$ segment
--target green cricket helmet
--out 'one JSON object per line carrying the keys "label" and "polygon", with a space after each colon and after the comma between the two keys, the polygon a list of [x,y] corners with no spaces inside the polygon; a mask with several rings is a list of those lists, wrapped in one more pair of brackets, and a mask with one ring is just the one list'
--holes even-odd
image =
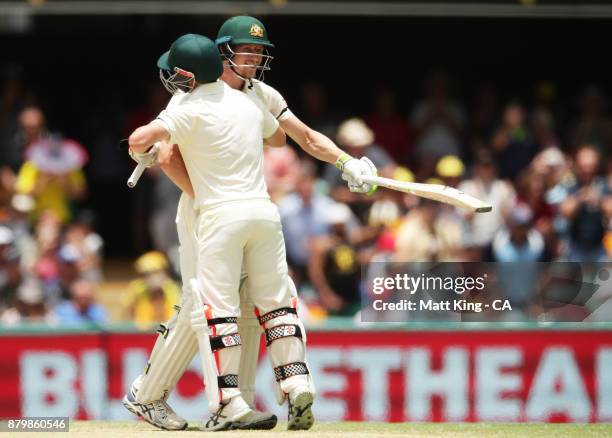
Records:
{"label": "green cricket helmet", "polygon": [[175,40],[169,50],[160,56],[156,64],[160,69],[160,79],[167,90],[173,94],[179,90],[189,93],[195,86],[196,82],[204,84],[216,81],[221,75],[223,71],[222,59],[215,43],[210,39],[204,36],[195,34],[186,34]]}
{"label": "green cricket helmet", "polygon": [[216,41],[223,58],[227,60],[233,72],[245,80],[251,79],[239,74],[236,70],[237,67],[253,67],[253,65],[247,64],[236,64],[234,59],[236,55],[252,55],[252,53],[234,51],[237,46],[250,44],[263,46],[264,51],[261,55],[261,59],[259,63],[256,67],[257,73],[257,79],[261,80],[265,71],[270,70],[270,64],[273,58],[267,51],[275,46],[269,41],[267,32],[262,22],[255,18],[250,16],[235,16],[225,21],[219,30]]}

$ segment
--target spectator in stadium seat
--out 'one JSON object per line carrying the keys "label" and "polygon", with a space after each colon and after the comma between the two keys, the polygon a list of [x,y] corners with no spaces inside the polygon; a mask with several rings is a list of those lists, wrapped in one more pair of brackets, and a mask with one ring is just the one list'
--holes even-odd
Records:
{"label": "spectator in stadium seat", "polygon": [[[364,156],[370,158],[378,170],[378,174],[382,176],[391,177],[396,167],[395,163],[389,154],[375,143],[374,133],[361,118],[352,118],[342,122],[338,128],[336,139],[339,145],[350,155],[358,159]],[[348,204],[352,210],[362,222],[366,222],[369,209],[372,203],[377,199],[377,195],[367,197],[350,191],[333,164],[326,164],[324,178],[329,185],[331,197],[337,202]]]}
{"label": "spectator in stadium seat", "polygon": [[491,145],[494,156],[498,166],[500,178],[514,181],[521,171],[527,167],[537,152],[536,147],[526,124],[524,107],[519,102],[511,102],[504,108],[501,124],[492,136]]}
{"label": "spectator in stadium seat", "polygon": [[473,140],[486,143],[491,137],[496,127],[499,116],[498,93],[495,87],[491,84],[483,84],[477,90],[474,100],[473,109],[470,115],[470,135]]}
{"label": "spectator in stadium seat", "polygon": [[48,310],[48,306],[44,298],[43,292],[40,283],[35,278],[27,278],[19,285],[15,299],[12,305],[3,311],[0,317],[0,324],[8,326],[18,325],[24,323],[44,323],[51,324],[56,322],[55,316]]}
{"label": "spectator in stadium seat", "polygon": [[14,304],[18,288],[21,282],[22,278],[20,267],[20,255],[15,244],[15,237],[13,232],[8,226],[0,225],[0,310],[8,307]]}
{"label": "spectator in stadium seat", "polygon": [[436,176],[442,180],[444,184],[455,188],[460,182],[465,170],[465,165],[457,156],[449,155],[441,158],[436,165]]}
{"label": "spectator in stadium seat", "polygon": [[577,150],[575,157],[575,167],[576,183],[569,188],[569,195],[560,206],[560,213],[569,223],[569,249],[568,260],[581,262],[586,261],[605,261],[607,256],[603,246],[603,240],[606,228],[604,221],[606,217],[605,212],[610,210],[612,199],[612,190],[606,179],[598,174],[600,170],[600,155],[597,149],[591,145],[584,145]]}
{"label": "spectator in stadium seat", "polygon": [[464,214],[464,237],[473,249],[488,247],[495,234],[504,223],[504,218],[516,198],[513,186],[508,182],[497,178],[497,168],[489,152],[485,150],[480,150],[476,158],[472,171],[472,177],[462,182],[458,187],[462,191],[486,202],[493,206],[492,211],[486,214]]}
{"label": "spectator in stadium seat", "polygon": [[406,118],[399,114],[395,95],[390,89],[382,88],[375,93],[374,111],[365,117],[365,121],[374,133],[376,141],[397,163],[406,165],[410,163],[412,152],[413,143],[411,130]]}
{"label": "spectator in stadium seat", "polygon": [[276,203],[282,202],[283,198],[295,190],[300,174],[300,161],[295,151],[289,147],[281,148],[264,148],[264,176],[266,184],[271,200]]}
{"label": "spectator in stadium seat", "polygon": [[8,171],[12,173],[16,170],[21,162],[21,146],[14,140],[19,130],[19,115],[24,104],[24,89],[22,81],[23,73],[18,65],[5,64],[0,71],[0,144],[0,169],[3,171]]}
{"label": "spectator in stadium seat", "polygon": [[429,77],[426,82],[426,97],[416,104],[412,112],[411,121],[414,131],[416,152],[422,162],[431,160],[435,163],[438,159],[446,155],[461,155],[462,149],[462,139],[466,123],[466,117],[463,108],[449,97],[449,80],[446,74],[441,72],[436,72]]}
{"label": "spectator in stadium seat", "polygon": [[535,148],[539,151],[543,150],[549,147],[556,147],[560,142],[559,138],[556,132],[556,128],[554,124],[553,116],[547,108],[541,107],[537,107],[530,113],[530,131],[532,132]]}
{"label": "spectator in stadium seat", "polygon": [[544,254],[544,240],[542,235],[534,226],[534,221],[535,217],[531,208],[526,204],[520,202],[513,206],[511,210],[505,226],[497,232],[493,240],[492,249],[494,261],[499,262],[536,262],[541,261]]}
{"label": "spectator in stadium seat", "polygon": [[178,304],[180,292],[178,285],[168,274],[168,262],[164,254],[156,251],[152,251],[144,254],[135,261],[135,270],[141,277],[130,282],[124,301],[128,315],[135,323],[144,325],[166,321],[174,315],[174,306]]}
{"label": "spectator in stadium seat", "polygon": [[531,300],[536,297],[538,281],[538,266],[536,262],[542,261],[545,248],[543,236],[534,226],[534,215],[529,206],[523,203],[517,203],[512,209],[507,220],[506,226],[497,232],[492,244],[493,261],[499,262],[496,266],[500,285],[504,294],[504,299],[511,299],[512,309],[526,311]]}
{"label": "spectator in stadium seat", "polygon": [[6,164],[11,168],[13,172],[17,172],[19,168],[22,164],[24,159],[24,153],[30,146],[48,135],[46,122],[46,118],[43,112],[39,107],[33,106],[27,106],[21,110],[18,116],[19,127],[17,133],[7,147],[9,151],[5,151],[8,155]]}
{"label": "spectator in stadium seat", "polygon": [[[295,279],[298,284],[307,278],[307,270],[310,253],[310,242],[312,238],[327,234],[329,225],[325,218],[328,210],[335,203],[332,199],[317,192],[315,187],[316,183],[316,168],[313,162],[308,160],[303,160],[300,165],[299,176],[297,181],[295,193],[287,195],[279,204],[279,208],[287,250],[287,259]],[[347,225],[351,231],[358,227],[358,223],[353,216]]]}
{"label": "spectator in stadium seat", "polygon": [[340,117],[332,112],[328,104],[326,89],[320,83],[312,81],[308,81],[300,87],[300,96],[299,113],[303,122],[308,126],[317,131],[322,133],[331,139],[335,134]]}
{"label": "spectator in stadium seat", "polygon": [[95,284],[83,279],[77,279],[69,286],[70,299],[62,302],[55,306],[54,312],[59,324],[67,325],[70,324],[79,324],[88,323],[101,324],[108,321],[108,314],[105,308],[101,305],[95,302],[95,296],[96,288]]}
{"label": "spectator in stadium seat", "polygon": [[87,190],[85,175],[82,168],[87,160],[87,154],[84,148],[76,142],[55,137],[48,137],[30,145],[26,153],[28,158],[20,168],[15,185],[15,192],[31,196],[35,199],[34,221],[36,220],[44,210],[53,210],[63,224],[68,223],[72,215],[72,203],[81,200],[85,197]]}
{"label": "spectator in stadium seat", "polygon": [[60,285],[60,265],[61,261],[58,253],[61,241],[61,224],[56,214],[50,210],[46,210],[41,215],[35,229],[36,251],[32,267],[33,275],[41,282],[46,300],[53,305],[63,296],[67,296],[62,291]]}
{"label": "spectator in stadium seat", "polygon": [[343,204],[337,203],[329,206],[324,217],[329,227],[328,234],[314,238],[311,244],[311,250],[308,265],[309,275],[322,303],[331,315],[353,316],[359,309],[360,303],[360,294],[359,289],[361,270],[356,247],[351,242],[346,224],[352,220],[352,214],[349,208]]}
{"label": "spectator in stadium seat", "polygon": [[102,269],[101,264],[103,241],[101,237],[94,230],[94,218],[93,213],[86,211],[81,211],[74,221],[66,227],[62,240],[62,245],[59,252],[60,257],[66,261],[75,260],[77,275],[82,278],[85,278],[91,281],[98,282],[102,280]]}
{"label": "spectator in stadium seat", "polygon": [[397,228],[396,232],[394,261],[403,262],[453,261],[457,255],[461,245],[461,224],[457,217],[441,213],[444,207],[438,202],[420,198],[417,206],[409,211]]}
{"label": "spectator in stadium seat", "polygon": [[598,86],[594,85],[590,85],[582,92],[578,103],[580,114],[570,125],[570,147],[575,148],[585,144],[591,144],[596,148],[602,157],[607,157],[612,146],[612,122],[606,111],[607,102],[606,97]]}

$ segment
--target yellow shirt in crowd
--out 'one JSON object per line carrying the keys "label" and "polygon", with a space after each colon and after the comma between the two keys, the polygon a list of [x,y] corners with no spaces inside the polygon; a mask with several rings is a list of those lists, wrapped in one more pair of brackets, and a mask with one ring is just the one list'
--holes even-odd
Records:
{"label": "yellow shirt in crowd", "polygon": [[162,293],[158,296],[153,293],[144,280],[138,279],[130,282],[127,293],[126,300],[126,304],[129,309],[133,309],[133,319],[136,324],[143,324],[168,321],[174,314],[175,312],[174,305],[179,304],[180,290],[177,284],[171,279],[166,280],[160,287]]}
{"label": "yellow shirt in crowd", "polygon": [[[51,178],[40,189],[38,193],[34,193],[39,177],[40,179],[41,173],[34,163],[30,161],[26,161],[21,167],[18,173],[15,189],[17,193],[31,195],[35,198],[36,204],[34,212],[35,220],[44,210],[53,210],[58,216],[59,220],[63,223],[69,222],[71,218],[70,203],[70,196],[57,178]],[[86,185],[86,181],[84,173],[81,169],[70,171],[67,176],[71,186],[78,189],[85,189]]]}

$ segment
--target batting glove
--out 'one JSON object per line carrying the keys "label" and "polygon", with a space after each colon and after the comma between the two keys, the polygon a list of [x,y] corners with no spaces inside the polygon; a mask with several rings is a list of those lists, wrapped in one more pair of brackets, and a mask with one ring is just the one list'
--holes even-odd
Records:
{"label": "batting glove", "polygon": [[159,144],[157,143],[154,145],[145,152],[142,153],[134,152],[129,148],[129,154],[131,158],[139,164],[143,164],[147,168],[154,166],[157,162],[157,158],[159,149]]}
{"label": "batting glove", "polygon": [[372,194],[377,190],[378,186],[365,183],[361,178],[362,175],[373,176],[377,176],[377,171],[376,167],[370,159],[365,156],[358,160],[345,153],[339,157],[335,164],[338,169],[342,171],[342,179],[346,181],[351,192],[360,193],[364,193],[368,195]]}

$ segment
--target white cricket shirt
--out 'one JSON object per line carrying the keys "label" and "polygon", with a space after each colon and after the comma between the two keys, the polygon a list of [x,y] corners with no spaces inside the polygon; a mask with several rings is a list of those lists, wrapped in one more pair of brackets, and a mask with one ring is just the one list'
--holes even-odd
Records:
{"label": "white cricket shirt", "polygon": [[230,87],[221,81],[200,85],[193,92],[176,95],[157,119],[164,123],[170,136],[170,142],[178,144],[195,193],[195,206],[200,207],[209,207],[228,201],[259,199],[269,199],[263,175],[263,139],[272,135],[278,129],[278,122],[263,105],[260,101]]}
{"label": "white cricket shirt", "polygon": [[242,91],[248,95],[252,95],[256,96],[260,99],[271,114],[279,121],[284,121],[293,115],[282,95],[275,89],[269,85],[261,81],[253,79],[251,82],[245,81]]}

